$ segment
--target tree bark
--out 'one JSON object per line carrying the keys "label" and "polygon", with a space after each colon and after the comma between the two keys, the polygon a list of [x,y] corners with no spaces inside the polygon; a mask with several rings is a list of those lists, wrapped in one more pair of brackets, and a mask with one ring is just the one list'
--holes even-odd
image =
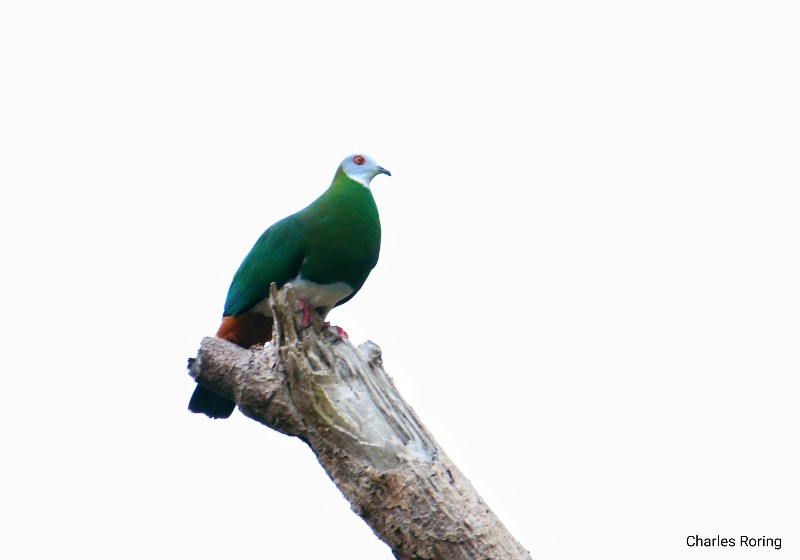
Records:
{"label": "tree bark", "polygon": [[345,338],[340,339],[314,314],[312,328],[300,328],[294,293],[290,289],[277,291],[273,283],[271,297],[275,323],[272,344],[247,350],[218,338],[205,338],[196,359],[190,361],[190,374],[200,384],[234,400],[245,415],[283,433],[300,438],[309,445],[332,480],[350,502],[353,509],[392,550],[397,560],[478,560],[531,559],[530,554],[510,534],[428,432],[409,405],[402,398],[382,366],[380,347],[369,341],[356,348]]}

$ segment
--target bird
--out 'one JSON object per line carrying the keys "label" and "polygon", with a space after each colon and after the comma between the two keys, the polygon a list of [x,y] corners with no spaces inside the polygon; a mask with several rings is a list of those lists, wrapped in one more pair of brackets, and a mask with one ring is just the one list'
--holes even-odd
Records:
{"label": "bird", "polygon": [[[379,258],[381,231],[378,209],[370,189],[371,181],[380,174],[391,176],[390,172],[377,164],[373,158],[364,154],[355,154],[345,158],[340,164],[328,189],[305,208],[276,222],[261,235],[234,274],[225,303],[222,322],[215,336],[246,348],[267,343],[272,337],[273,318],[269,298],[270,284],[274,282],[278,288],[291,284],[305,313],[311,307],[324,319],[331,309],[348,301],[360,290]],[[189,402],[189,410],[213,418],[229,418],[235,407],[234,402],[198,384]]]}

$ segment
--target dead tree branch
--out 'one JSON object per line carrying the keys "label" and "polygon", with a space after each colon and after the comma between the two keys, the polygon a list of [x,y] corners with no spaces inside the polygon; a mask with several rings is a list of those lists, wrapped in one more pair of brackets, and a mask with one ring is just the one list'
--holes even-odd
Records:
{"label": "dead tree branch", "polygon": [[299,437],[311,447],[325,470],[352,505],[352,509],[368,523],[378,537],[389,545],[398,560],[510,560],[531,559],[530,554],[514,539],[432,437],[402,397],[383,368],[380,349],[370,341],[356,348],[346,339],[339,339],[315,317],[313,328],[300,329],[294,293],[290,290],[276,291],[272,285],[273,312],[276,319],[272,343],[262,348],[246,350],[217,338],[205,338],[196,359],[190,361],[190,374],[202,385],[234,400],[245,415],[287,435]]}

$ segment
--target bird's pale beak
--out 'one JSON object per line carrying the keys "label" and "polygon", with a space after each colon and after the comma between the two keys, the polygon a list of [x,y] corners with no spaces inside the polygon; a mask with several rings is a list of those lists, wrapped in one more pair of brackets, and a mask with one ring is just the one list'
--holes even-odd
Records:
{"label": "bird's pale beak", "polygon": [[387,176],[391,176],[391,172],[386,169],[380,166],[378,166],[377,169],[379,174],[386,174]]}

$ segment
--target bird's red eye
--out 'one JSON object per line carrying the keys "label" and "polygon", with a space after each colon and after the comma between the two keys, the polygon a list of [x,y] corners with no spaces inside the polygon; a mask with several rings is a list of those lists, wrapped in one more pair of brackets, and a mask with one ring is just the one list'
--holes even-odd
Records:
{"label": "bird's red eye", "polygon": [[363,156],[359,155],[358,155],[353,158],[353,162],[359,166],[364,164],[365,163],[365,159]]}

